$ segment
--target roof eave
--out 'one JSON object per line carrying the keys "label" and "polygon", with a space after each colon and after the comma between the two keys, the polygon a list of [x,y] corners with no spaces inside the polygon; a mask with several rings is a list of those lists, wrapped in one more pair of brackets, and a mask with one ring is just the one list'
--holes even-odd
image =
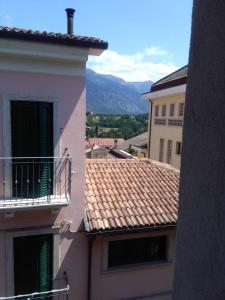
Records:
{"label": "roof eave", "polygon": [[45,35],[41,35],[31,34],[23,32],[22,32],[1,31],[0,32],[0,38],[12,39],[28,41],[35,42],[47,43],[54,44],[71,46],[78,47],[88,48],[93,49],[100,50],[100,53],[107,49],[108,49],[108,43],[104,41],[93,41],[86,39],[88,40],[79,40],[53,36]]}
{"label": "roof eave", "polygon": [[[176,223],[174,222],[175,223],[157,225],[151,226],[136,227],[111,229],[91,231],[90,228],[89,223],[88,226],[85,226],[86,232],[86,233],[88,236],[107,235],[113,235],[135,233],[140,233],[157,231],[162,230],[170,230],[176,228]],[[89,231],[87,230],[88,228],[89,230]]]}
{"label": "roof eave", "polygon": [[170,81],[166,82],[161,84],[153,85],[151,87],[150,93],[161,90],[169,88],[174,87],[188,83],[187,82],[187,76],[186,76]]}

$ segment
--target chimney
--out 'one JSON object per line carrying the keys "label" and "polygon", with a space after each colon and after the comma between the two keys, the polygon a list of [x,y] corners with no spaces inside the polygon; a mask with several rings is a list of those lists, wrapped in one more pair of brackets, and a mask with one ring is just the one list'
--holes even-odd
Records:
{"label": "chimney", "polygon": [[65,10],[67,14],[67,34],[72,35],[73,35],[73,18],[75,10],[71,8],[69,8],[65,9]]}

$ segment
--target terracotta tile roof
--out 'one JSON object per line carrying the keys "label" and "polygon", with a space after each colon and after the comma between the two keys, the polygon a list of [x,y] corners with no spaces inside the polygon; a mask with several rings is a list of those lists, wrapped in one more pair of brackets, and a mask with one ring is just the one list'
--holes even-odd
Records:
{"label": "terracotta tile roof", "polygon": [[0,26],[0,38],[4,38],[19,39],[24,40],[35,41],[65,45],[71,46],[86,47],[103,49],[107,49],[108,47],[108,43],[100,39],[93,37],[89,37],[83,36],[73,35],[58,33],[51,32],[41,31],[26,29],[14,28],[2,26]]}
{"label": "terracotta tile roof", "polygon": [[153,84],[152,84],[151,88],[151,92],[175,86],[183,84],[185,84],[187,80],[188,71],[188,67],[187,65],[183,67],[168,75],[159,80]]}
{"label": "terracotta tile roof", "polygon": [[99,232],[140,228],[175,225],[177,220],[178,198],[179,172],[178,170],[166,164],[161,163],[146,159],[138,160],[139,159],[119,160],[86,160],[86,173],[85,177],[86,183],[86,202],[85,227],[88,232]]}
{"label": "terracotta tile roof", "polygon": [[96,145],[104,147],[111,147],[115,146],[115,140],[117,141],[117,145],[118,145],[124,142],[124,139],[122,138],[88,138],[85,142],[85,149],[90,148],[94,145]]}

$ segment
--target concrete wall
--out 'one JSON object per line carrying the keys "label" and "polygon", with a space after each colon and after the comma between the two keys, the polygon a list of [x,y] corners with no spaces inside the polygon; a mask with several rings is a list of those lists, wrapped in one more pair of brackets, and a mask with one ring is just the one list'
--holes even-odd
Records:
{"label": "concrete wall", "polygon": [[225,290],[224,278],[225,272],[225,237],[224,233],[225,223],[225,183],[225,93],[225,60],[224,56],[225,40],[224,30],[225,26],[225,1],[221,0],[214,1],[208,0],[195,0],[193,13],[191,45],[190,50],[186,105],[183,134],[184,141],[181,168],[180,197],[178,224],[177,244],[174,289],[173,300],[224,300]]}
{"label": "concrete wall", "polygon": [[[164,139],[164,149],[163,162],[167,162],[167,144],[168,140],[172,140],[172,161],[171,165],[176,168],[180,169],[180,163],[181,155],[176,154],[176,142],[182,142],[182,126],[178,126],[160,125],[155,124],[155,119],[160,119],[169,120],[167,119],[176,120],[182,120],[183,117],[178,116],[178,111],[179,103],[185,103],[185,93],[179,93],[181,94],[170,95],[152,99],[152,118],[151,122],[150,145],[150,158],[157,161],[159,160],[160,138]],[[175,104],[175,112],[173,117],[169,115],[170,104]],[[165,117],[161,117],[162,105],[167,105],[166,113]],[[159,105],[159,116],[155,118],[155,106]]]}
{"label": "concrete wall", "polygon": [[[106,237],[99,236],[94,240],[93,245],[92,273],[91,296],[91,300],[104,300],[127,299],[146,296],[151,296],[161,294],[167,294],[172,291],[173,268],[173,263],[175,240],[175,230],[171,231],[159,231],[155,233],[137,233],[126,235],[114,235]],[[112,270],[108,270],[107,265],[107,243],[111,240],[131,238],[137,238],[149,236],[154,236],[157,235],[168,235],[169,239],[168,255],[169,263],[153,264],[144,264],[128,267],[122,267]],[[161,296],[156,299],[169,299]]]}

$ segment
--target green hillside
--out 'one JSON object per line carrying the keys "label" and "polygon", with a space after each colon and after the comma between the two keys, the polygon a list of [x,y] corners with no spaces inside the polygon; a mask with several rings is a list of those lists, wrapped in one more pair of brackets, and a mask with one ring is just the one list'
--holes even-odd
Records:
{"label": "green hillside", "polygon": [[138,135],[147,131],[148,127],[148,114],[136,115],[109,115],[99,114],[87,113],[86,130],[86,137],[118,138],[128,139],[134,136]]}

